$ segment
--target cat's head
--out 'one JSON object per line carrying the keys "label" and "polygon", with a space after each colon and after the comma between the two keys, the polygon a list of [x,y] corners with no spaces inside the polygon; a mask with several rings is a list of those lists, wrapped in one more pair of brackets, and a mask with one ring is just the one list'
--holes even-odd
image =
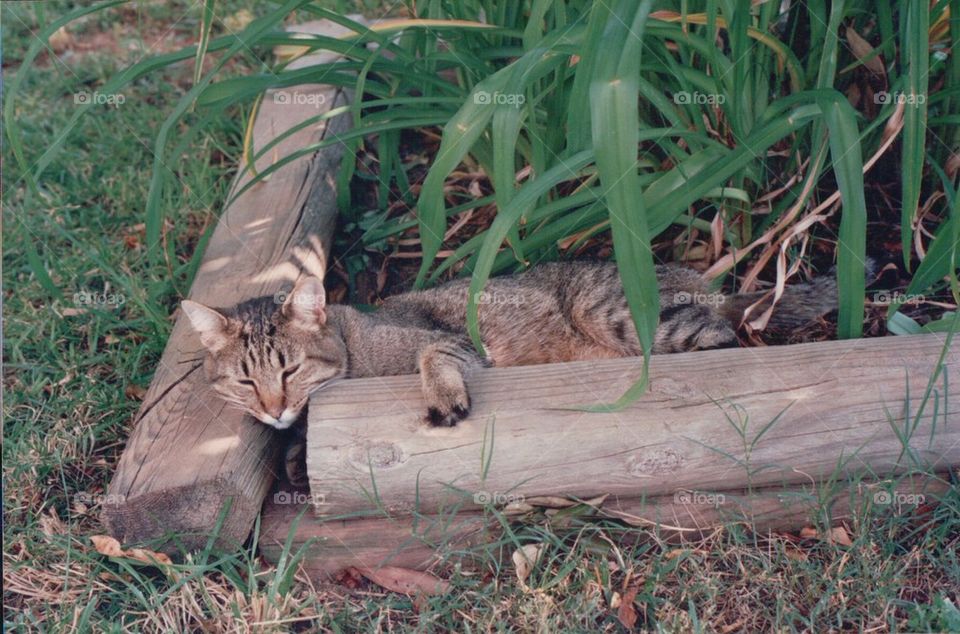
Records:
{"label": "cat's head", "polygon": [[295,422],[305,406],[310,393],[346,373],[347,353],[343,340],[328,325],[323,282],[313,276],[301,280],[283,301],[268,296],[245,302],[228,311],[220,311],[186,299],[181,305],[206,350],[204,365],[209,383],[224,400],[245,410],[259,420],[277,429],[285,429]]}

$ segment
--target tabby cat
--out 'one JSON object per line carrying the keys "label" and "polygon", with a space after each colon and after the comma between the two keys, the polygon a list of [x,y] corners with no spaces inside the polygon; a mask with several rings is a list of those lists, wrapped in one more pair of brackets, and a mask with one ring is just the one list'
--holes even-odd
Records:
{"label": "tabby cat", "polygon": [[[257,298],[221,311],[185,299],[182,306],[207,351],[204,366],[212,386],[224,399],[278,430],[288,429],[301,415],[311,393],[340,378],[420,373],[427,421],[435,426],[452,426],[469,414],[471,404],[466,380],[471,370],[486,365],[507,366],[642,355],[615,263],[571,262],[540,265],[520,274],[491,279],[478,298],[480,332],[488,357],[480,358],[471,343],[465,327],[469,279],[459,279],[429,290],[408,292],[389,298],[375,313],[364,313],[345,305],[326,305],[322,281],[314,277],[302,278],[282,304],[273,297]],[[763,292],[728,296],[709,292],[707,282],[693,269],[669,265],[656,267],[660,290],[660,317],[652,352],[658,354],[737,346],[736,331],[747,307],[764,297]],[[774,328],[795,328],[837,307],[836,280],[824,277],[811,283],[788,286],[769,323]]]}

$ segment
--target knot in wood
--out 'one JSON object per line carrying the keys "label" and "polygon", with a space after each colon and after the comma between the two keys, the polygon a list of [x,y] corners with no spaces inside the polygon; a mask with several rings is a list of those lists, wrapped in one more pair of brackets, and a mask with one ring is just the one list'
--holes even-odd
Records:
{"label": "knot in wood", "polygon": [[628,472],[634,476],[639,477],[663,474],[677,471],[684,465],[683,455],[671,448],[658,448],[631,455],[627,461]]}
{"label": "knot in wood", "polygon": [[368,471],[371,467],[377,469],[386,469],[397,466],[407,460],[400,447],[392,442],[384,441],[377,441],[354,447],[350,453],[350,460],[360,471]]}

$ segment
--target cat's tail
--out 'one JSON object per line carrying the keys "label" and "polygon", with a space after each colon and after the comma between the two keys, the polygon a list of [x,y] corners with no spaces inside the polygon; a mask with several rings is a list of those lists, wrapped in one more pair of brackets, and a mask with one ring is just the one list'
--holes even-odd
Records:
{"label": "cat's tail", "polygon": [[[809,282],[787,285],[782,296],[777,303],[767,324],[767,329],[782,330],[796,329],[830,313],[838,308],[838,288],[835,276],[822,276]],[[761,291],[728,296],[719,310],[736,328],[744,320],[745,312],[750,306],[757,304],[745,318],[750,321],[760,316],[769,308],[774,296],[773,291]]]}
{"label": "cat's tail", "polygon": [[[774,309],[766,327],[775,330],[783,330],[796,329],[824,316],[837,309],[839,304],[839,294],[835,266],[827,274],[807,282],[785,286],[784,292]],[[757,302],[761,302],[750,313],[746,320],[753,320],[760,316],[769,308],[774,295],[772,290],[728,296],[723,306],[719,307],[722,314],[737,328],[744,319],[746,309]],[[877,276],[878,264],[873,258],[867,257],[864,264],[866,280],[868,284]]]}

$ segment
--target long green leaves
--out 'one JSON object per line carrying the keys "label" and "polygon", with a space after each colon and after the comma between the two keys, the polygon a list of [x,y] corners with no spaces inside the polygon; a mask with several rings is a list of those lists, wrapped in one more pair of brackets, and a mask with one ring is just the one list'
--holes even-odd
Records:
{"label": "long green leaves", "polygon": [[596,76],[590,85],[591,128],[598,172],[610,216],[612,235],[619,270],[645,359],[649,359],[659,316],[658,287],[650,241],[648,223],[637,173],[639,73],[644,29],[652,2],[646,0],[637,7],[631,0],[623,0],[608,20],[603,39],[597,52]]}
{"label": "long green leaves", "polygon": [[901,51],[907,61],[905,93],[892,95],[896,99],[902,99],[905,104],[902,154],[901,163],[902,186],[900,223],[904,264],[909,269],[913,231],[912,224],[917,210],[923,173],[927,116],[927,94],[929,59],[929,39],[928,34],[930,25],[929,2],[907,2],[904,8],[906,15],[901,31]]}
{"label": "long green leaves", "polygon": [[[353,89],[357,100],[343,111],[353,118],[354,130],[280,158],[254,177],[249,188],[293,160],[334,142],[367,149],[378,158],[377,204],[373,209],[352,208],[347,181],[353,172],[352,156],[344,166],[338,199],[345,217],[367,229],[364,240],[369,247],[418,234],[422,263],[415,284],[430,285],[458,268],[473,274],[473,289],[480,290],[488,276],[570,253],[596,234],[609,231],[643,349],[649,351],[656,326],[657,293],[651,245],[668,230],[676,245],[716,241],[734,251],[776,226],[773,245],[789,238],[791,226],[778,226],[782,214],[840,190],[842,201],[837,251],[840,300],[839,336],[858,336],[863,314],[863,262],[867,229],[862,158],[876,153],[896,104],[869,107],[851,87],[858,61],[841,39],[844,28],[855,28],[883,59],[893,95],[905,100],[900,187],[904,201],[899,226],[905,259],[913,256],[915,209],[926,193],[954,186],[928,178],[930,160],[945,165],[949,158],[939,145],[925,153],[927,107],[944,131],[957,122],[959,63],[929,63],[930,50],[958,39],[955,32],[945,38],[945,8],[959,6],[957,0],[878,6],[876,28],[868,19],[874,9],[864,0],[792,4],[784,15],[778,3],[762,3],[747,12],[730,0],[689,0],[661,3],[651,15],[649,3],[548,0],[417,4],[417,18],[370,27],[306,0],[292,0],[272,8],[238,35],[211,39],[213,0],[198,4],[199,46],[143,60],[101,87],[109,93],[169,64],[194,58],[197,83],[177,104],[158,133],[146,218],[148,245],[157,244],[163,217],[173,130],[189,119],[201,125],[213,114],[250,103],[267,90],[321,82]],[[955,263],[956,223],[945,206],[927,212],[923,234],[934,234],[911,288],[916,293],[937,286]],[[288,69],[283,62],[263,74],[227,78],[226,62],[241,52],[276,47],[334,51],[340,59],[308,68]],[[441,128],[442,138],[418,193],[410,176],[405,131]],[[346,27],[351,35],[340,38],[294,34],[278,30],[283,19],[298,8]],[[497,214],[490,227],[450,246],[443,242],[453,217],[492,202]],[[487,174],[494,193],[470,202],[449,181],[465,164],[470,172]],[[29,164],[17,132],[13,106],[25,69],[11,81],[3,119],[17,163],[25,170]],[[60,148],[54,143],[35,161],[32,176],[39,177]],[[396,195],[417,205],[413,214],[394,215]],[[110,9],[110,3],[75,11],[43,33],[91,11]],[[212,72],[200,73],[203,57],[217,56]],[[248,148],[251,161],[276,146]],[[64,132],[72,130],[88,106],[79,108]],[[479,342],[475,306],[471,306],[471,331]],[[446,245],[452,250],[441,263],[436,257]],[[928,98],[928,86],[948,86]],[[277,131],[278,140],[295,131]],[[27,67],[40,48],[33,46]]]}
{"label": "long green leaves", "polygon": [[861,336],[864,312],[863,300],[865,284],[864,275],[866,259],[865,249],[866,239],[866,210],[862,169],[863,165],[855,113],[843,96],[830,92],[818,99],[829,129],[829,137],[834,169],[843,204],[843,208],[839,233],[837,274],[839,293],[838,337],[854,338]]}

